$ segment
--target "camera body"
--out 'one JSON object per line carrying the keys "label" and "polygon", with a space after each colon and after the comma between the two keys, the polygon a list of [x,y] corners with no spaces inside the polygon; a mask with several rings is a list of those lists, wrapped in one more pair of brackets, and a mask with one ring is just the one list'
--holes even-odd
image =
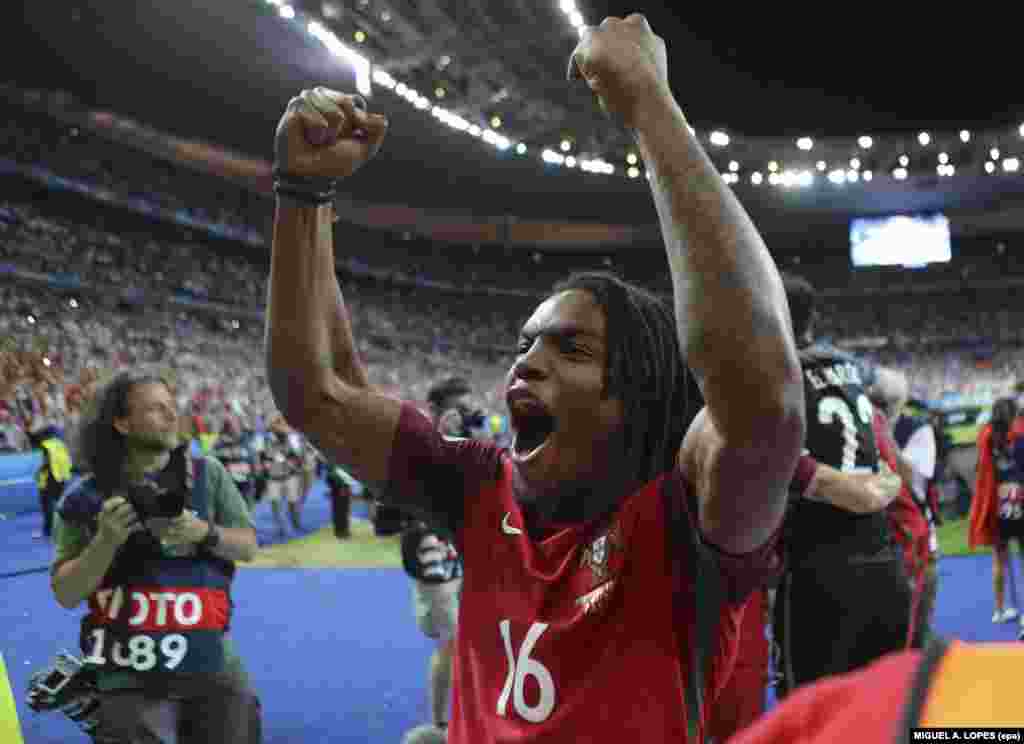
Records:
{"label": "camera body", "polygon": [[100,701],[95,685],[94,671],[73,655],[63,651],[47,667],[33,674],[29,682],[26,700],[29,707],[35,712],[60,711],[66,715],[85,733],[93,735],[98,727]]}
{"label": "camera body", "polygon": [[466,433],[473,429],[479,429],[483,427],[486,421],[486,415],[481,409],[469,410],[460,409],[462,420],[463,429]]}
{"label": "camera body", "polygon": [[133,484],[124,490],[125,497],[132,505],[141,521],[153,519],[174,519],[183,513],[186,501],[186,494],[184,489],[168,489],[151,482],[146,482],[139,484]]}

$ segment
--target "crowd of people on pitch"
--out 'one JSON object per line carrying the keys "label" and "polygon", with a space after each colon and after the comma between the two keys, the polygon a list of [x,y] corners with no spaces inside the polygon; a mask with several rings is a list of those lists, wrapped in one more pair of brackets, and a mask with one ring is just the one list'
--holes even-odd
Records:
{"label": "crowd of people on pitch", "polygon": [[[1024,660],[1021,644],[965,644],[936,637],[930,621],[939,587],[936,504],[932,490],[937,446],[929,419],[905,413],[911,387],[900,371],[866,364],[822,338],[820,298],[808,281],[781,274],[742,206],[703,151],[668,83],[666,47],[641,14],[584,29],[567,68],[637,138],[659,213],[676,302],[673,312],[658,295],[608,272],[580,272],[549,292],[522,323],[501,389],[515,432],[510,441],[472,436],[489,422],[466,380],[451,378],[427,391],[428,407],[375,386],[359,343],[373,327],[402,330],[383,304],[351,314],[366,299],[361,286],[335,276],[332,202],[338,182],[370,163],[388,135],[389,123],[360,97],[322,88],[306,90],[285,105],[275,134],[275,227],[261,364],[241,350],[238,364],[262,371],[182,393],[192,382],[147,372],[140,363],[186,356],[160,348],[119,363],[83,408],[76,434],[84,477],[66,486],[52,512],[54,551],[49,580],[56,602],[69,610],[83,604],[81,661],[34,676],[30,698],[39,709],[62,709],[102,744],[150,741],[259,744],[263,726],[261,702],[229,630],[247,617],[230,593],[237,563],[253,560],[258,547],[251,511],[227,461],[195,454],[182,439],[182,419],[214,409],[223,435],[235,436],[240,396],[270,394],[283,447],[270,478],[304,466],[289,427],[313,442],[322,457],[380,488],[379,503],[420,517],[403,542],[403,565],[412,578],[415,621],[439,645],[431,661],[432,722],[407,733],[408,744],[587,741],[831,742],[855,729],[865,741],[902,740],[910,726],[1012,724],[1021,710],[1014,682]],[[1023,536],[1022,466],[1018,464],[1009,410],[991,426],[989,507],[975,517],[980,541]],[[7,385],[18,406],[62,385],[48,350],[13,348]],[[781,706],[764,716],[765,675],[774,649]],[[50,438],[42,443],[55,481],[67,474],[69,457]],[[198,379],[227,374],[216,349]],[[979,672],[998,682],[971,696]],[[147,332],[115,328],[131,344]]]}

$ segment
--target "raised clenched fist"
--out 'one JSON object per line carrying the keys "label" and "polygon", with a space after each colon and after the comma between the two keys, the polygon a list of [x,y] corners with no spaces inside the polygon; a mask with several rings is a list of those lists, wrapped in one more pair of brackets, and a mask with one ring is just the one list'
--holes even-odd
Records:
{"label": "raised clenched fist", "polygon": [[367,113],[365,100],[357,95],[349,95],[318,86],[291,99],[277,127],[275,138],[275,167],[288,174],[308,177],[341,178],[351,175],[376,154],[382,145],[389,124],[382,115]]}
{"label": "raised clenched fist", "polygon": [[631,128],[637,125],[644,107],[671,95],[668,78],[666,49],[664,41],[654,33],[643,15],[633,14],[624,19],[613,17],[606,18],[599,27],[589,27],[584,30],[580,41],[569,60],[568,79],[583,79],[594,93],[603,109],[620,117],[625,125]]}

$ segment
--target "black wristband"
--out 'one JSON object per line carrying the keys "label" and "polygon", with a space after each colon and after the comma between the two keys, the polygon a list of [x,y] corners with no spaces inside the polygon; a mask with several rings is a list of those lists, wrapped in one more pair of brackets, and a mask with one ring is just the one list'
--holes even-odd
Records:
{"label": "black wristband", "polygon": [[318,191],[306,188],[297,188],[290,185],[279,182],[275,182],[274,187],[275,194],[287,197],[306,204],[316,206],[332,203],[336,195],[333,189],[328,191]]}
{"label": "black wristband", "polygon": [[209,525],[209,530],[207,534],[199,544],[199,547],[210,552],[219,545],[221,536],[215,525],[211,522]]}
{"label": "black wristband", "polygon": [[279,184],[291,189],[309,190],[316,192],[331,192],[335,191],[338,179],[331,177],[301,175],[287,172],[276,166],[271,172],[276,185]]}

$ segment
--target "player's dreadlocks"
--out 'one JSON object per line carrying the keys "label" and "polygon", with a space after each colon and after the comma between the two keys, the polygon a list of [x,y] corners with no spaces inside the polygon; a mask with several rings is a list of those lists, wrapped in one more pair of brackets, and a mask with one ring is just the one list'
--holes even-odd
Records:
{"label": "player's dreadlocks", "polygon": [[554,287],[552,295],[569,290],[584,290],[590,293],[603,311],[606,320],[607,356],[604,390],[605,397],[614,396],[624,401],[624,440],[628,462],[637,463],[634,475],[638,482],[645,483],[674,467],[684,435],[702,403],[700,392],[686,365],[681,351],[674,317],[668,305],[648,291],[607,272],[584,272],[574,274]]}

